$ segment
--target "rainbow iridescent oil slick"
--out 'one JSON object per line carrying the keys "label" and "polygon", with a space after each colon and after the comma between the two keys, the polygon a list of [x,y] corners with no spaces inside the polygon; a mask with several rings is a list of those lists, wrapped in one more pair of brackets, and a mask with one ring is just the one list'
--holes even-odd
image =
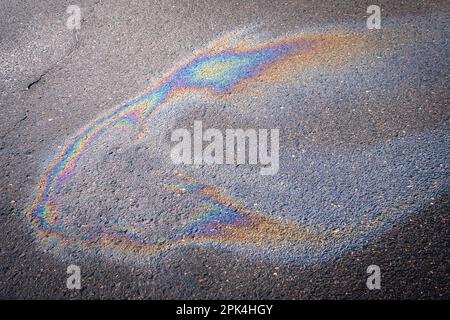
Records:
{"label": "rainbow iridescent oil slick", "polygon": [[[348,62],[352,62],[372,48],[369,40],[352,32],[326,32],[316,34],[296,34],[262,43],[240,41],[231,35],[225,36],[180,65],[154,84],[141,96],[115,108],[91,122],[76,135],[47,169],[29,215],[31,221],[41,239],[53,239],[65,244],[87,247],[95,246],[121,252],[151,256],[169,249],[185,245],[222,245],[250,251],[255,248],[272,252],[283,250],[294,259],[299,252],[312,257],[314,248],[325,249],[331,245],[345,247],[345,239],[359,237],[382,224],[388,217],[380,215],[359,226],[339,230],[314,228],[295,219],[283,218],[250,209],[237,198],[230,195],[219,185],[208,184],[197,177],[192,177],[186,173],[169,171],[164,173],[165,187],[159,192],[165,192],[170,197],[188,197],[198,205],[187,219],[172,227],[170,235],[166,234],[156,240],[148,234],[148,230],[137,223],[132,224],[112,218],[106,224],[98,225],[91,223],[83,225],[75,232],[70,232],[63,220],[65,213],[58,201],[58,193],[80,169],[80,160],[88,158],[97,151],[95,143],[101,140],[114,130],[116,136],[131,137],[131,143],[136,143],[147,137],[156,115],[165,108],[172,108],[175,100],[199,94],[212,101],[227,101],[236,95],[248,93],[249,97],[256,84],[262,84],[267,87],[280,83],[288,83],[304,72],[314,72],[320,68],[332,70],[340,68]],[[168,211],[167,215],[177,216],[180,212]],[[263,94],[269,96],[273,93],[269,90]]]}
{"label": "rainbow iridescent oil slick", "polygon": [[[350,38],[352,35],[339,35],[323,37],[294,35],[290,37],[252,46],[242,44],[235,46],[228,45],[228,36],[198,54],[155,84],[141,97],[124,104],[85,127],[64,150],[48,169],[30,214],[31,221],[43,237],[54,237],[71,242],[107,242],[112,238],[134,243],[139,250],[154,252],[181,242],[194,242],[210,240],[221,241],[249,242],[260,245],[269,241],[266,236],[249,237],[249,230],[259,230],[271,233],[274,239],[282,240],[282,228],[292,228],[271,220],[263,215],[249,211],[239,205],[224,205],[217,187],[201,187],[197,184],[184,184],[185,189],[199,195],[199,201],[204,201],[208,209],[189,225],[183,227],[162,245],[147,242],[137,229],[123,225],[112,225],[107,228],[100,229],[93,226],[86,226],[78,238],[66,238],[65,228],[60,218],[64,213],[59,210],[54,194],[65,182],[77,168],[78,161],[89,153],[93,142],[102,138],[103,133],[113,130],[121,130],[138,140],[145,132],[145,127],[152,124],[144,122],[175,98],[199,92],[218,99],[253,81],[267,81],[281,76],[280,71],[287,77],[286,66],[293,68],[309,59],[314,52],[320,53],[336,46],[336,37]],[[295,237],[301,238],[305,236],[304,230],[298,230]]]}

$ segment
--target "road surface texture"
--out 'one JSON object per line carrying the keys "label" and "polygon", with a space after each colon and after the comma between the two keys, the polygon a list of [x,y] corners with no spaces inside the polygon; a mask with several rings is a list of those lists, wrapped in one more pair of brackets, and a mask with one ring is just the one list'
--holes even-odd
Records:
{"label": "road surface texture", "polygon": [[[106,1],[28,1],[0,0],[0,225],[0,298],[7,299],[220,299],[450,299],[449,233],[450,137],[448,74],[449,5],[447,1],[147,1],[122,0]],[[193,132],[194,122],[202,120],[203,130],[214,128],[225,134],[226,129],[279,129],[279,164],[273,163],[271,174],[261,174],[269,164],[177,164],[173,162],[171,134],[179,128]],[[69,290],[66,286],[68,265],[81,267],[81,290]],[[381,272],[381,289],[369,290],[366,284],[368,266],[377,264]],[[67,26],[69,4],[81,8],[80,29],[72,29]],[[368,29],[369,5],[381,7],[381,28]],[[274,148],[275,133],[269,139]]]}

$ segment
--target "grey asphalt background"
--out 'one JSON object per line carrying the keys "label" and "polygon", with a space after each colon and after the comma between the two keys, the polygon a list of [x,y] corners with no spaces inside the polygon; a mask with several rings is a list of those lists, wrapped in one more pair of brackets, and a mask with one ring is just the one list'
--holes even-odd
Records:
{"label": "grey asphalt background", "polygon": [[[13,1],[1,0],[0,15],[0,193],[0,297],[5,299],[42,298],[132,298],[151,299],[182,298],[260,298],[287,299],[360,298],[364,299],[393,298],[449,298],[449,196],[444,195],[418,215],[413,216],[361,250],[349,253],[335,260],[306,268],[277,263],[249,260],[242,256],[200,248],[170,253],[153,270],[137,265],[127,265],[86,258],[81,252],[73,256],[70,262],[82,266],[83,282],[81,291],[70,291],[65,288],[67,261],[60,260],[36,247],[34,236],[24,213],[30,205],[43,168],[43,161],[79,129],[99,114],[125,100],[140,94],[148,84],[195,50],[200,48],[223,32],[258,23],[275,33],[282,33],[302,28],[356,20],[364,21],[366,8],[372,1],[167,1],[161,3],[148,1]],[[413,16],[448,10],[445,1],[378,1],[385,17]],[[82,26],[77,39],[65,26],[68,4],[80,4],[83,14]],[[367,265],[379,264],[383,272],[383,290],[370,292],[365,286]],[[442,112],[422,120],[424,128],[442,121]]]}

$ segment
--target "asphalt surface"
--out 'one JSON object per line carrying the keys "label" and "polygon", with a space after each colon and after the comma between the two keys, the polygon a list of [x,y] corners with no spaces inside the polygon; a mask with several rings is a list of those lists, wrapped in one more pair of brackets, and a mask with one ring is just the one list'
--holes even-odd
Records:
{"label": "asphalt surface", "polygon": [[[0,20],[0,158],[1,172],[0,297],[4,299],[45,298],[215,299],[219,298],[274,299],[448,299],[450,282],[448,221],[449,217],[450,154],[449,149],[448,34],[449,8],[445,1],[381,1],[382,29],[366,30],[367,8],[372,2],[320,1],[163,1],[79,1],[82,12],[81,29],[76,32],[66,29],[68,1],[1,1]],[[214,41],[227,37],[244,51],[275,41],[289,45],[300,45],[300,52],[285,61],[263,60],[264,74],[226,87],[223,79],[210,85],[213,89],[210,95],[185,81],[177,99],[165,101],[159,111],[141,123],[148,129],[141,140],[129,140],[128,127],[107,133],[87,147],[66,180],[49,191],[44,188],[52,183],[52,176],[45,173],[69,157],[63,156],[77,138],[94,126],[101,115],[114,113],[126,100],[131,107],[136,106],[136,98],[159,93],[158,88],[177,87],[177,71],[192,67],[192,55],[205,53],[207,64],[214,53],[202,51],[208,46],[219,52],[229,45]],[[209,128],[280,128],[280,171],[273,176],[261,176],[256,166],[176,166],[170,163],[170,133],[177,128],[188,128],[199,118]],[[230,233],[203,233],[207,222],[193,223],[204,210],[207,217],[250,219],[251,227],[243,227],[233,220],[218,223],[232,227]],[[82,290],[66,289],[66,267],[71,264],[81,266]],[[376,263],[382,271],[382,290],[368,290],[366,268]],[[284,55],[284,46],[273,54]]]}

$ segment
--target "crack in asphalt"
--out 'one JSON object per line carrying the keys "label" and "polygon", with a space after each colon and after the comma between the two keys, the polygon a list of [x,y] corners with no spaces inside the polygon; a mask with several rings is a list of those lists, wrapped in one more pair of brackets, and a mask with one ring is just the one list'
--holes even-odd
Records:
{"label": "crack in asphalt", "polygon": [[[39,83],[42,79],[42,78],[48,74],[57,66],[67,58],[80,47],[81,40],[80,38],[81,32],[74,28],[73,33],[74,43],[70,48],[66,54],[61,57],[58,61],[51,66],[38,77],[38,78],[27,85],[27,90],[29,90],[35,85]],[[100,3],[100,0],[94,2],[92,6],[87,8],[88,11],[86,15],[81,20],[83,23],[88,21],[88,20],[92,15],[95,9],[95,6]]]}
{"label": "crack in asphalt", "polygon": [[[79,49],[81,41],[80,36],[81,33],[77,30],[75,28],[73,33],[74,39],[74,44],[70,48],[66,54],[62,56],[59,60],[47,69],[47,70],[40,74],[38,78],[27,85],[26,90],[30,90],[36,85],[41,82],[44,77],[50,73],[62,62],[66,59],[74,52]],[[5,133],[0,136],[1,142],[0,146],[0,150],[3,150],[5,148],[5,144],[3,140],[10,134],[14,131],[18,129],[19,125],[28,118],[29,110],[25,110],[25,115],[13,124],[11,129],[7,130]],[[95,9],[95,6],[102,2],[99,0],[94,2],[90,8],[87,8],[88,11],[84,18],[82,18],[81,22],[86,22],[92,15]]]}
{"label": "crack in asphalt", "polygon": [[36,80],[32,82],[27,86],[27,90],[30,90],[32,86],[33,86],[39,82],[40,82],[42,78],[46,73],[44,73],[40,75],[37,80]]}
{"label": "crack in asphalt", "polygon": [[[28,118],[29,109],[25,111],[25,116],[24,116],[20,119],[14,123],[11,129],[6,131],[0,138],[1,139],[3,140],[4,139],[11,133],[15,130],[16,130],[19,125]],[[0,147],[0,150],[4,148],[4,147],[3,143]]]}

